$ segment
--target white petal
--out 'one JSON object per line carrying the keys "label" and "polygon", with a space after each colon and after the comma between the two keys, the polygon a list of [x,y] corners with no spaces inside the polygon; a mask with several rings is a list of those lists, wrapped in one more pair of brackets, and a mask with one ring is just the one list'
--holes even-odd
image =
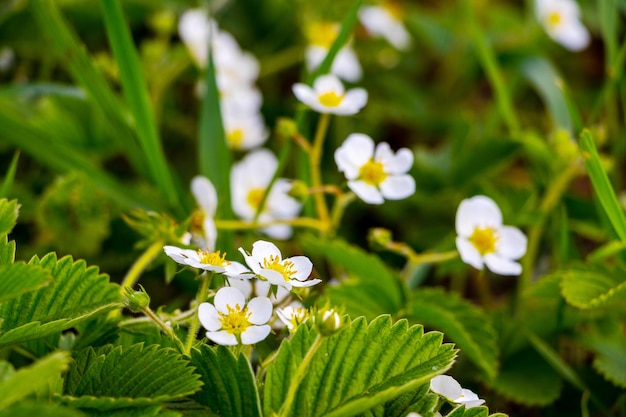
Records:
{"label": "white petal", "polygon": [[360,199],[369,204],[382,204],[384,200],[379,190],[375,187],[364,182],[359,180],[360,181],[349,181],[348,186]]}
{"label": "white petal", "polygon": [[167,245],[163,247],[163,249],[167,256],[168,256],[178,263],[186,265],[189,265],[189,259],[198,261],[199,260],[197,252],[193,250],[189,249],[184,249],[173,246]]}
{"label": "white petal", "polygon": [[355,82],[361,79],[362,75],[362,69],[357,56],[353,49],[346,46],[339,50],[331,66],[331,72],[346,81]]}
{"label": "white petal", "polygon": [[231,287],[237,288],[238,290],[242,292],[242,293],[246,299],[250,297],[252,294],[252,284],[250,280],[246,279],[241,279],[229,278],[228,283]]}
{"label": "white petal", "polygon": [[461,258],[465,263],[470,265],[475,268],[481,270],[483,269],[483,259],[478,250],[465,238],[458,236],[456,239],[456,246]]}
{"label": "white petal", "polygon": [[259,273],[260,269],[260,264],[258,260],[257,260],[253,257],[247,254],[243,249],[244,248],[239,248],[240,253],[242,253],[247,264],[250,268],[255,274]]}
{"label": "white petal", "polygon": [[215,307],[211,304],[206,302],[200,304],[198,308],[198,315],[200,322],[204,328],[210,331],[216,331],[220,329],[222,325],[219,319],[219,315]]}
{"label": "white petal", "polygon": [[284,224],[276,224],[263,228],[262,232],[268,236],[274,239],[281,240],[287,240],[291,237],[293,232],[291,226]]}
{"label": "white petal", "polygon": [[214,342],[221,345],[231,346],[239,344],[234,334],[228,332],[224,330],[213,332],[209,331],[205,332],[207,337]]}
{"label": "white petal", "polygon": [[269,334],[271,330],[270,325],[264,325],[260,326],[249,326],[245,331],[241,333],[241,338],[242,344],[247,344],[245,345],[253,344],[257,343],[265,339]]}
{"label": "white petal", "polygon": [[205,246],[204,249],[210,251],[214,251],[217,238],[217,229],[213,217],[206,216],[203,222],[204,242]]}
{"label": "white petal", "polygon": [[447,375],[440,375],[433,378],[430,383],[430,389],[434,392],[452,401],[462,396],[462,388],[460,384],[453,378]]}
{"label": "white petal", "polygon": [[236,288],[232,287],[223,287],[218,290],[214,300],[214,304],[217,311],[227,315],[228,311],[228,306],[235,308],[238,304],[241,310],[245,305],[245,298],[242,292]]}
{"label": "white petal", "polygon": [[266,279],[266,280],[272,284],[282,286],[287,286],[287,282],[282,274],[276,271],[271,269],[266,269],[264,268],[260,270],[259,275]]}
{"label": "white petal", "polygon": [[476,227],[486,228],[487,227],[500,228],[502,224],[502,215],[500,210],[494,201],[487,197],[479,195],[462,201],[457,210],[455,224],[456,222],[456,231],[458,235],[465,237],[469,237],[473,232]]}
{"label": "white petal", "polygon": [[513,259],[519,259],[526,253],[527,245],[527,239],[523,232],[521,232],[518,228],[511,226],[502,226],[499,231],[499,238],[496,247],[496,252],[504,258]]}
{"label": "white petal", "polygon": [[367,91],[361,88],[356,88],[350,90],[346,93],[342,102],[338,109],[344,115],[356,114],[358,112],[367,104],[368,99],[368,95]]}
{"label": "white petal", "polygon": [[297,271],[292,278],[296,279],[299,281],[303,281],[307,279],[311,273],[313,268],[313,265],[309,258],[305,256],[295,256],[289,258],[285,260],[285,262],[289,261],[293,263],[296,271]]}
{"label": "white petal", "polygon": [[[383,164],[386,172],[390,174],[397,175],[404,174],[409,171],[413,164],[414,158],[412,151],[407,148],[401,148],[394,154],[389,150],[389,154],[385,154],[380,160],[377,154],[376,160]],[[377,145],[380,147],[385,145],[390,146],[384,142]]]}
{"label": "white petal", "polygon": [[380,191],[385,199],[394,200],[404,199],[414,194],[416,186],[414,178],[409,175],[399,175],[397,176],[388,176],[380,185]]}
{"label": "white petal", "polygon": [[307,69],[311,72],[317,68],[321,63],[324,59],[328,52],[328,49],[320,46],[314,45],[308,45],[305,51],[305,60]]}
{"label": "white petal", "polygon": [[293,84],[292,90],[297,99],[301,102],[309,106],[317,102],[317,96],[311,87],[301,83]]}
{"label": "white petal", "polygon": [[218,200],[217,194],[215,188],[210,180],[203,176],[195,176],[191,182],[191,190],[198,204],[208,217],[214,217],[217,208]]}
{"label": "white petal", "polygon": [[282,260],[281,252],[276,245],[272,243],[267,241],[259,240],[254,243],[252,249],[251,253],[253,258],[262,264],[263,260],[267,259],[269,261],[270,257],[278,260],[278,261]]}
{"label": "white petal", "polygon": [[254,274],[250,272],[251,271],[239,262],[231,261],[230,264],[224,267],[224,275],[230,277],[242,279],[246,279],[251,278]]}
{"label": "white petal", "polygon": [[249,301],[248,305],[248,309],[250,313],[249,321],[253,324],[258,325],[264,324],[268,322],[272,314],[273,306],[269,298],[265,297],[256,297]]}
{"label": "white petal", "polygon": [[322,280],[320,279],[312,279],[307,281],[303,281],[291,280],[290,282],[293,287],[308,287],[316,285],[322,282]]}
{"label": "white petal", "polygon": [[579,51],[587,47],[590,42],[590,36],[588,31],[579,21],[574,21],[552,34],[555,40],[560,43],[566,48],[572,51]]}
{"label": "white petal", "polygon": [[374,156],[374,141],[367,135],[358,133],[354,133],[349,135],[343,143],[335,152],[335,161],[337,164],[340,172],[344,172],[348,180],[356,179],[359,175],[359,171],[362,166]]}
{"label": "white petal", "polygon": [[318,96],[325,93],[330,92],[334,92],[338,95],[343,95],[345,90],[343,85],[339,79],[333,74],[327,74],[318,77],[313,84],[313,89]]}
{"label": "white petal", "polygon": [[522,271],[522,267],[519,263],[505,258],[498,255],[499,254],[492,253],[484,256],[484,261],[489,270],[497,274],[502,275],[513,276],[520,275]]}

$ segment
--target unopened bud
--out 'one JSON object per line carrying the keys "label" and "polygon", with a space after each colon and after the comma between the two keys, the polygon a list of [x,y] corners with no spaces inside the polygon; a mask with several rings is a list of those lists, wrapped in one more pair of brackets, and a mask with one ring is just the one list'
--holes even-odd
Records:
{"label": "unopened bud", "polygon": [[292,197],[298,201],[302,203],[308,198],[309,194],[309,188],[305,182],[299,180],[295,180],[291,182],[291,188],[287,194]]}
{"label": "unopened bud", "polygon": [[286,139],[290,139],[294,137],[298,132],[295,121],[291,119],[285,118],[279,118],[276,127],[276,131],[279,137]]}
{"label": "unopened bud", "polygon": [[332,308],[323,308],[316,312],[314,318],[314,322],[315,326],[319,333],[323,336],[331,336],[335,334],[341,330],[344,326],[344,320],[341,315],[336,309]]}
{"label": "unopened bud", "polygon": [[568,131],[564,129],[559,129],[552,135],[552,139],[554,147],[555,153],[559,156],[561,160],[569,162],[577,158],[579,154],[579,150],[577,145],[573,139]]}
{"label": "unopened bud", "polygon": [[371,247],[375,250],[387,249],[392,241],[392,234],[390,230],[383,228],[373,228],[369,230],[368,237],[368,241]]}
{"label": "unopened bud", "polygon": [[149,306],[150,300],[149,295],[145,292],[144,288],[140,286],[140,290],[136,291],[129,287],[125,287],[124,294],[124,303],[127,308],[133,312],[140,312],[144,310]]}

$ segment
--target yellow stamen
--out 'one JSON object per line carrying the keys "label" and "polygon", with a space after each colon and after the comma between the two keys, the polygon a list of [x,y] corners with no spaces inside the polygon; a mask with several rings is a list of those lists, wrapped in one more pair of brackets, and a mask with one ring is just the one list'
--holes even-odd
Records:
{"label": "yellow stamen", "polygon": [[219,319],[222,325],[222,329],[237,336],[244,332],[250,325],[249,318],[251,314],[246,306],[243,310],[237,303],[233,309],[230,305],[227,305],[228,312],[225,314],[218,311]]}
{"label": "yellow stamen", "polygon": [[248,193],[247,197],[247,201],[250,206],[256,210],[258,209],[261,203],[265,191],[266,190],[258,188],[254,188],[256,189],[251,189]]}
{"label": "yellow stamen", "polygon": [[384,170],[384,166],[379,162],[377,162],[371,159],[361,167],[359,171],[359,176],[361,180],[370,185],[377,186],[383,182],[386,179],[387,175]]}
{"label": "yellow stamen", "polygon": [[191,232],[203,234],[204,230],[203,224],[206,217],[204,211],[200,210],[194,210],[191,216],[190,224],[190,228]]}
{"label": "yellow stamen", "polygon": [[343,101],[344,95],[342,94],[338,95],[335,91],[329,91],[318,96],[319,102],[323,105],[329,107],[337,107]]}
{"label": "yellow stamen", "polygon": [[546,19],[548,27],[551,29],[553,29],[560,25],[562,23],[562,19],[561,14],[557,11],[553,11],[548,14]]}
{"label": "yellow stamen", "polygon": [[334,23],[328,22],[314,22],[308,26],[307,31],[307,36],[309,41],[312,45],[319,46],[324,48],[329,49],[336,38],[338,34],[338,25]]}
{"label": "yellow stamen", "polygon": [[295,267],[294,263],[290,261],[283,261],[281,262],[279,256],[270,255],[269,258],[264,258],[263,263],[263,268],[273,270],[280,273],[283,277],[285,281],[289,281],[294,274],[298,271],[294,269]]}
{"label": "yellow stamen", "polygon": [[494,228],[488,227],[484,228],[476,227],[473,232],[469,239],[469,240],[482,256],[496,251],[496,244],[499,238],[497,232]]}
{"label": "yellow stamen", "polygon": [[231,147],[235,149],[239,149],[240,148],[244,138],[244,131],[240,128],[236,128],[228,133],[227,138],[227,140]]}
{"label": "yellow stamen", "polygon": [[222,267],[228,265],[232,262],[225,260],[226,253],[222,254],[219,250],[215,252],[211,252],[199,250],[197,252],[201,263],[206,265],[210,265]]}

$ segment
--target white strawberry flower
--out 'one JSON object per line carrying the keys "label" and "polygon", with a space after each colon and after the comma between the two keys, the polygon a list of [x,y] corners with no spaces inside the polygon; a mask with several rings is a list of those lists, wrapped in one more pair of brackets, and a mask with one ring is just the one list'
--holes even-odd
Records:
{"label": "white strawberry flower", "polygon": [[203,176],[195,176],[191,182],[191,191],[195,198],[199,208],[192,213],[191,224],[191,241],[199,247],[209,251],[215,250],[215,244],[217,237],[217,231],[214,219],[216,212],[218,200],[216,191],[211,181],[207,178]]}
{"label": "white strawberry flower", "polygon": [[[306,32],[309,43],[305,51],[305,61],[308,71],[312,72],[322,63],[339,33],[340,25],[333,22],[328,22],[318,21],[308,25]],[[340,48],[331,64],[330,73],[344,80],[351,82],[355,82],[361,79],[362,75],[362,69],[355,52],[351,46],[348,44]]]}
{"label": "white strawberry flower", "polygon": [[[234,213],[241,218],[247,220],[253,220],[260,205],[264,194],[278,166],[278,160],[271,151],[264,149],[259,149],[249,153],[240,161],[233,165],[231,172],[231,200]],[[295,218],[301,209],[301,204],[287,194],[292,186],[287,179],[279,178],[273,185],[263,209],[258,219],[262,223],[267,223],[277,220],[287,220]],[[291,236],[292,230],[290,226],[285,224],[274,224],[263,229],[264,233],[276,239],[286,239]]]}
{"label": "white strawberry flower", "polygon": [[256,297],[246,303],[244,295],[237,288],[229,287],[223,287],[217,291],[213,303],[201,303],[198,309],[199,319],[203,327],[207,330],[206,336],[214,342],[221,345],[254,344],[263,340],[269,335],[271,328],[267,323],[271,317],[273,308],[269,299],[265,297]]}
{"label": "white strawberry flower", "polygon": [[195,250],[185,249],[174,246],[167,245],[163,248],[167,256],[168,256],[178,263],[184,265],[203,270],[223,274],[230,277],[236,277],[241,279],[246,278],[253,276],[245,266],[238,262],[225,260],[226,254],[219,251]]}
{"label": "white strawberry flower", "polygon": [[309,319],[310,315],[309,311],[298,301],[295,301],[283,308],[276,308],[276,314],[280,321],[276,324],[281,324],[287,327],[291,333],[295,329],[300,325]]}
{"label": "white strawberry flower", "polygon": [[243,255],[248,266],[255,274],[259,279],[268,281],[270,284],[280,286],[289,290],[293,287],[309,287],[320,283],[321,279],[315,279],[307,280],[312,271],[313,265],[307,256],[295,256],[283,259],[280,251],[273,243],[260,240],[253,244],[252,251],[250,255],[242,248],[238,248]]}
{"label": "white strawberry flower", "polygon": [[395,9],[390,5],[385,4],[381,6],[363,6],[359,11],[359,18],[362,24],[370,35],[379,36],[384,38],[397,49],[403,51],[409,49],[411,42],[411,38]]}
{"label": "white strawberry flower", "polygon": [[239,111],[235,112],[227,108],[222,112],[225,132],[228,146],[232,149],[239,150],[248,150],[262,145],[266,140],[269,134],[262,117],[259,112],[253,112],[247,113]]}
{"label": "white strawberry flower", "polygon": [[486,196],[476,196],[462,201],[457,210],[455,223],[457,235],[456,246],[463,261],[477,269],[481,270],[485,264],[492,272],[502,275],[519,275],[522,271],[521,265],[515,261],[525,254],[527,246],[527,238],[518,228],[502,225],[502,214],[496,203]]}
{"label": "white strawberry flower", "polygon": [[481,399],[474,393],[470,390],[462,388],[460,384],[452,377],[447,375],[440,375],[433,378],[430,383],[430,390],[442,396],[452,402],[458,404],[463,404],[466,408],[470,408],[482,405],[485,401]]}
{"label": "white strawberry flower", "polygon": [[329,74],[318,77],[313,83],[313,87],[300,83],[296,83],[293,87],[293,91],[298,100],[320,113],[327,113],[339,115],[353,115],[357,113],[366,105],[368,97],[366,90],[359,88],[351,89],[346,92],[344,87],[340,80],[334,74]]}
{"label": "white strawberry flower", "polygon": [[590,42],[590,35],[587,29],[580,21],[580,10],[578,4],[573,0],[536,0],[535,9],[537,18],[548,34],[552,39],[561,44],[566,48],[572,51],[579,51],[587,47]]}
{"label": "white strawberry flower", "polygon": [[382,204],[385,199],[396,200],[408,197],[415,192],[415,180],[407,174],[413,163],[413,153],[407,148],[401,148],[394,154],[389,145],[385,142],[380,143],[375,147],[374,141],[368,136],[364,134],[355,133],[350,135],[336,151],[334,155],[339,171],[344,173],[348,181],[349,188],[360,198],[365,202],[371,204]]}

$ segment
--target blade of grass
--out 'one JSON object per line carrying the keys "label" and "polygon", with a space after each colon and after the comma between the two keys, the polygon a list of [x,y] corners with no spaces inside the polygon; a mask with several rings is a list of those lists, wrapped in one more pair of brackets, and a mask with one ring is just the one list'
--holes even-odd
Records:
{"label": "blade of grass", "polygon": [[626,243],[626,218],[616,196],[607,174],[603,167],[591,133],[588,129],[582,131],[580,145],[587,170],[594,189],[598,198],[612,225],[620,239]]}
{"label": "blade of grass", "polygon": [[29,120],[18,111],[11,102],[0,100],[0,136],[4,140],[12,143],[17,147],[49,167],[60,172],[80,171],[95,185],[102,188],[112,199],[126,209],[139,208],[154,210],[162,209],[153,200],[148,204],[136,195],[138,194],[124,187],[105,171],[93,165],[92,161],[72,148],[63,144],[54,131],[47,131],[43,128],[36,126],[33,121]]}
{"label": "blade of grass", "polygon": [[19,149],[16,150],[8,168],[6,175],[0,187],[0,198],[4,197],[8,197],[10,190],[13,185],[16,171],[20,153]]}
{"label": "blade of grass", "polygon": [[[40,28],[45,35],[51,52],[61,64],[65,66],[72,76],[82,87],[91,98],[93,103],[100,108],[120,133],[114,138],[120,149],[127,157],[137,172],[144,173],[146,169],[142,156],[141,150],[131,134],[127,107],[111,89],[102,75],[95,66],[77,35],[64,19],[53,0],[33,0],[30,4]],[[41,92],[47,94],[54,94],[58,92],[42,89]]]}
{"label": "blade of grass", "polygon": [[162,149],[157,126],[138,55],[133,43],[119,0],[101,0],[102,7],[107,35],[118,67],[124,95],[130,107],[135,123],[135,128],[150,171],[150,176],[172,208],[179,211],[180,207],[176,189]]}

